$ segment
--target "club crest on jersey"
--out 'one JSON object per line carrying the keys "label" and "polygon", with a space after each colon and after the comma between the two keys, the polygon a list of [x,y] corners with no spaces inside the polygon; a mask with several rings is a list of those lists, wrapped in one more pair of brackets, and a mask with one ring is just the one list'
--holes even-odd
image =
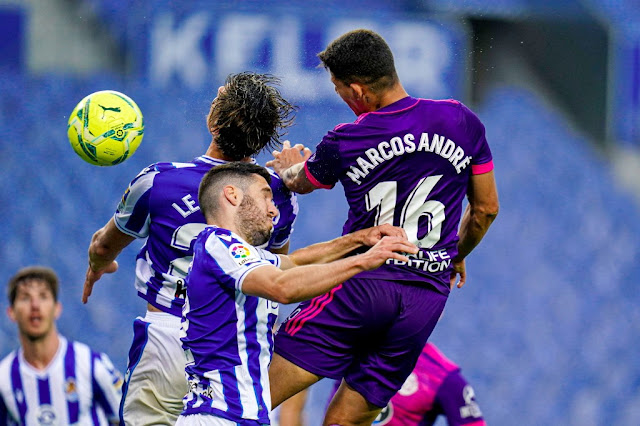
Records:
{"label": "club crest on jersey", "polygon": [[52,406],[50,405],[46,404],[44,405],[40,405],[38,409],[38,413],[37,418],[40,425],[51,425],[56,424],[56,416]]}
{"label": "club crest on jersey", "polygon": [[229,251],[231,255],[239,266],[243,265],[250,261],[257,259],[256,255],[246,246],[240,243],[236,243],[229,246]]}
{"label": "club crest on jersey", "polygon": [[78,400],[77,388],[75,378],[71,377],[69,377],[66,381],[65,385],[65,389],[66,399],[69,401],[74,402]]}
{"label": "club crest on jersey", "polygon": [[418,389],[418,381],[417,377],[415,373],[411,373],[407,378],[398,393],[403,396],[408,396],[414,394]]}

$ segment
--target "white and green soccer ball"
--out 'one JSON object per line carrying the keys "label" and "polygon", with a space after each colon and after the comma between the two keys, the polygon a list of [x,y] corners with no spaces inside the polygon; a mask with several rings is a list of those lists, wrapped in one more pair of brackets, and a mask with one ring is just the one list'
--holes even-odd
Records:
{"label": "white and green soccer ball", "polygon": [[73,149],[82,159],[91,164],[101,166],[111,166],[121,163],[131,156],[136,151],[142,140],[144,132],[144,122],[142,113],[136,103],[126,95],[116,91],[106,90],[92,93],[81,100],[74,109],[69,118],[68,125],[68,138]]}

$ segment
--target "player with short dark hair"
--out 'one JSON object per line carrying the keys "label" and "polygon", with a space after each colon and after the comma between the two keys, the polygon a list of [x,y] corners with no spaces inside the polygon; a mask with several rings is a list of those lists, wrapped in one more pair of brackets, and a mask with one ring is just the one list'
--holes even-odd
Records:
{"label": "player with short dark hair", "polygon": [[[272,352],[272,330],[278,314],[278,304],[296,302],[326,293],[357,273],[375,268],[389,259],[407,261],[406,253],[417,253],[417,247],[407,241],[403,230],[388,224],[363,230],[323,243],[319,243],[296,251],[289,256],[273,254],[257,247],[268,240],[273,227],[273,218],[278,214],[265,170],[256,165],[244,163],[231,163],[213,169],[204,176],[199,192],[200,203],[208,225],[195,240],[193,262],[187,278],[187,296],[184,307],[182,340],[186,355],[190,391],[184,399],[184,410],[176,425],[249,425],[268,424],[271,407],[268,368]],[[361,254],[342,258],[356,249],[374,246]]]}
{"label": "player with short dark hair", "polygon": [[[207,123],[212,139],[205,154],[189,162],[164,162],[152,164],[134,178],[125,192],[113,218],[94,234],[89,250],[89,265],[82,299],[86,302],[96,281],[106,272],[113,272],[117,269],[116,256],[136,238],[147,239],[137,257],[135,285],[139,295],[147,302],[147,314],[134,321],[134,338],[129,354],[128,374],[123,390],[121,418],[125,424],[174,424],[182,409],[182,399],[188,390],[184,372],[184,355],[179,338],[180,320],[186,292],[185,279],[193,253],[193,241],[206,224],[198,202],[198,187],[203,176],[211,169],[233,161],[254,162],[252,156],[278,142],[285,128],[291,124],[294,107],[283,98],[276,87],[277,77],[243,71],[229,76],[219,89],[207,116]],[[272,189],[279,212],[272,237],[268,243],[268,250],[286,253],[298,208],[295,195],[286,189],[279,178],[273,173]]]}
{"label": "player with short dark hair", "polygon": [[[298,193],[307,193],[319,188],[331,189],[338,181],[342,184],[349,207],[343,234],[386,222],[404,228],[410,241],[421,249],[407,262],[388,261],[378,269],[361,273],[329,298],[321,297],[301,304],[280,327],[275,339],[275,354],[271,365],[273,402],[275,406],[323,377],[346,379],[326,415],[324,424],[369,424],[400,388],[412,370],[443,310],[449,293],[459,276],[458,288],[466,281],[465,259],[484,236],[497,214],[499,207],[491,154],[483,125],[473,112],[458,101],[421,99],[409,96],[397,78],[390,49],[382,37],[373,31],[361,29],[349,32],[334,40],[319,56],[329,73],[337,93],[358,117],[353,123],[340,124],[326,134],[314,153],[300,144],[291,148],[287,142],[267,165],[274,166],[288,188]],[[462,205],[465,195],[469,203],[462,217]]]}
{"label": "player with short dark hair", "polygon": [[56,321],[63,309],[58,299],[58,277],[51,268],[39,266],[31,266],[19,270],[8,282],[8,297],[10,304],[6,314],[17,324],[21,348],[7,355],[0,363],[0,425],[63,424],[67,425],[86,424],[104,425],[118,423],[118,408],[121,396],[122,376],[114,367],[106,354],[95,352],[83,343],[70,341],[57,332]]}

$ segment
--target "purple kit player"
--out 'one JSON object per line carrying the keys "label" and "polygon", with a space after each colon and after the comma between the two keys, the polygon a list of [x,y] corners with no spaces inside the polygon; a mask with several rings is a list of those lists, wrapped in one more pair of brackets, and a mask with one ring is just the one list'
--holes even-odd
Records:
{"label": "purple kit player", "polygon": [[[289,256],[273,254],[257,247],[267,242],[273,227],[272,220],[277,214],[269,185],[270,175],[265,169],[254,164],[236,162],[214,168],[205,175],[200,186],[198,198],[208,225],[195,240],[193,262],[187,277],[187,298],[184,306],[182,339],[187,361],[186,372],[189,378],[190,391],[184,399],[185,409],[175,425],[237,425],[256,426],[268,424],[271,407],[268,370],[273,344],[272,331],[278,312],[278,304],[301,301],[325,293],[361,271],[378,267],[388,259],[409,261],[403,253],[417,253],[417,247],[407,241],[405,231],[387,224],[355,232],[324,243],[319,243],[296,251]],[[354,250],[366,246],[374,246],[361,254],[340,259]]]}
{"label": "purple kit player", "polygon": [[[359,118],[353,123],[339,125],[325,136],[313,154],[301,145],[290,148],[286,141],[282,152],[274,151],[275,159],[266,164],[273,166],[290,190],[305,194],[319,188],[331,188],[338,182],[342,183],[350,209],[343,233],[385,223],[403,227],[411,241],[421,250],[407,262],[389,261],[378,269],[362,273],[350,280],[349,284],[300,305],[280,328],[275,339],[275,353],[271,367],[273,402],[275,406],[323,377],[346,378],[325,418],[325,424],[369,424],[400,388],[412,370],[445,305],[449,293],[459,276],[458,288],[464,284],[466,276],[464,259],[482,239],[497,214],[499,206],[491,155],[482,123],[467,107],[455,100],[429,100],[410,97],[398,80],[391,51],[380,35],[368,30],[355,30],[336,39],[318,56],[329,71],[337,92]],[[461,222],[463,199],[467,196],[469,203]]]}
{"label": "purple kit player", "polygon": [[[434,424],[439,416],[444,416],[449,426],[486,426],[481,411],[475,399],[475,392],[460,371],[460,367],[451,361],[432,343],[427,343],[419,357],[416,366],[399,391],[392,398],[372,424],[380,426],[430,426]],[[336,381],[335,392],[340,382]]]}
{"label": "purple kit player", "polygon": [[[136,238],[148,238],[136,259],[136,286],[139,296],[147,301],[147,315],[134,321],[134,339],[129,354],[129,361],[120,412],[121,418],[125,424],[174,424],[182,409],[182,399],[189,389],[184,374],[185,359],[179,336],[182,311],[186,292],[185,277],[193,255],[193,243],[199,232],[205,228],[205,220],[198,204],[198,188],[202,178],[210,169],[231,161],[253,162],[251,156],[279,141],[283,129],[291,124],[293,108],[273,85],[278,80],[272,77],[253,73],[242,73],[229,76],[212,103],[207,119],[207,125],[213,137],[206,153],[187,163],[170,162],[153,164],[142,171],[129,185],[112,219],[94,234],[89,250],[89,263],[82,301],[87,302],[95,282],[106,272],[113,272],[117,269],[116,256]],[[271,180],[274,199],[280,214],[274,218],[274,232],[267,246],[268,250],[287,253],[289,238],[298,209],[295,196],[285,187],[274,173]]]}

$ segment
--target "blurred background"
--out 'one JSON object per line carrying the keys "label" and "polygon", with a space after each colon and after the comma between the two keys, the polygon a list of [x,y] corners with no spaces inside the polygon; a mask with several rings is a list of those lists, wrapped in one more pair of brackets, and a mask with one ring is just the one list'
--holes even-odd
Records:
{"label": "blurred background", "polygon": [[[279,75],[285,96],[299,106],[296,123],[287,138],[314,147],[329,128],[355,118],[338,97],[315,56],[329,41],[348,30],[365,27],[382,33],[393,49],[401,81],[411,95],[428,98],[457,98],[469,106],[482,118],[493,153],[502,211],[484,241],[468,259],[468,283],[454,292],[431,340],[463,368],[489,425],[640,425],[640,417],[640,149],[640,3],[636,0],[412,0],[359,2],[354,0],[259,1],[87,0],[0,0],[0,227],[5,242],[0,247],[0,276],[4,283],[23,265],[42,264],[53,267],[61,277],[63,313],[58,326],[63,334],[107,353],[123,373],[132,334],[131,322],[146,309],[133,287],[134,257],[141,244],[135,242],[119,256],[120,271],[99,281],[87,306],[80,302],[90,236],[110,218],[127,184],[142,168],[157,161],[187,161],[203,153],[211,140],[204,121],[210,103],[228,73],[251,70]],[[135,155],[119,166],[102,168],[89,165],[74,154],[65,135],[69,112],[85,95],[108,88],[131,95],[143,111],[146,126],[144,140]],[[338,236],[347,212],[341,188],[300,196],[300,213],[292,239],[292,249]],[[321,382],[312,389],[306,413],[309,426],[320,425],[330,383]],[[0,320],[0,354],[2,358],[18,345],[15,326],[4,314]]]}

